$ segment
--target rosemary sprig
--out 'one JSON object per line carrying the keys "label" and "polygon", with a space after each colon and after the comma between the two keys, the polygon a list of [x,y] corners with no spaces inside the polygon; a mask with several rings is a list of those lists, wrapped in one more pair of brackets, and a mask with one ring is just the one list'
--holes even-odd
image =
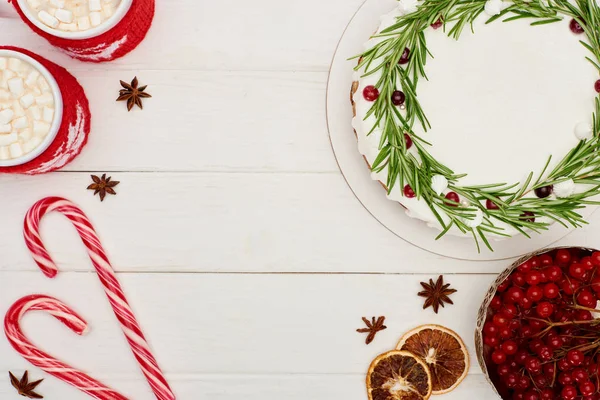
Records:
{"label": "rosemary sprig", "polygon": [[[425,201],[442,227],[442,231],[437,238],[441,238],[453,227],[473,237],[478,247],[480,241],[493,252],[488,235],[509,236],[507,226],[528,237],[530,231],[541,232],[554,222],[567,226],[579,227],[586,223],[579,212],[585,205],[598,204],[592,198],[600,193],[600,98],[596,98],[593,120],[593,138],[581,141],[549,172],[550,158],[539,175],[530,174],[526,181],[513,184],[493,184],[474,186],[460,186],[459,179],[465,175],[457,174],[433,157],[427,150],[432,145],[414,133],[413,127],[418,123],[425,132],[431,127],[417,96],[418,81],[427,77],[425,68],[428,58],[432,56],[427,47],[424,31],[434,22],[441,18],[447,35],[457,40],[467,26],[473,31],[473,23],[485,10],[486,0],[422,0],[416,11],[397,18],[396,23],[375,35],[381,40],[358,57],[357,71],[364,71],[364,77],[380,72],[381,76],[376,85],[380,95],[364,118],[374,115],[376,122],[369,134],[379,127],[382,131],[379,153],[372,165],[373,171],[380,172],[387,169],[387,191],[402,190],[405,185],[410,185],[417,197]],[[501,13],[488,19],[486,24],[499,20],[506,22],[521,19],[532,19],[531,25],[540,25],[562,21],[565,17],[574,18],[583,28],[588,40],[580,42],[592,55],[586,58],[600,71],[600,8],[595,0],[513,0]],[[588,185],[586,191],[564,198],[540,198],[529,196],[532,191],[545,186],[558,184],[570,179],[576,184]],[[453,204],[431,189],[431,178],[436,175],[442,175],[449,181],[449,189],[468,201],[468,205]],[[399,87],[406,94],[406,109],[402,113],[391,101],[391,95]],[[410,50],[409,62],[403,66],[398,62],[406,48]],[[417,153],[409,152],[406,145],[405,133],[412,139]],[[483,224],[471,226],[478,213],[483,213]],[[489,210],[485,205],[486,200],[492,201],[498,208]]]}

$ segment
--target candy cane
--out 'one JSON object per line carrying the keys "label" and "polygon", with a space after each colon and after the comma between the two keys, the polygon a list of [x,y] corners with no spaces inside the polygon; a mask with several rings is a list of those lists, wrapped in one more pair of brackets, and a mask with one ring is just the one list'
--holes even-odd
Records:
{"label": "candy cane", "polygon": [[66,382],[94,398],[102,400],[128,400],[127,398],[87,375],[56,359],[33,345],[23,333],[20,324],[21,318],[30,311],[45,311],[56,318],[78,335],[84,335],[87,330],[87,324],[81,317],[70,308],[59,300],[54,298],[42,295],[30,295],[22,298],[12,305],[6,314],[4,324],[6,336],[13,348],[32,364],[50,374]]}
{"label": "candy cane", "polygon": [[37,202],[28,212],[25,218],[24,229],[25,241],[34,259],[45,275],[52,278],[57,275],[58,269],[42,242],[39,231],[39,223],[45,214],[54,211],[62,213],[73,223],[87,249],[90,258],[104,287],[105,292],[135,357],[139,364],[154,393],[159,400],[174,400],[175,397],[156,361],[119,283],[112,267],[97,235],[91,223],[84,213],[73,203],[65,199],[57,197],[48,197]]}

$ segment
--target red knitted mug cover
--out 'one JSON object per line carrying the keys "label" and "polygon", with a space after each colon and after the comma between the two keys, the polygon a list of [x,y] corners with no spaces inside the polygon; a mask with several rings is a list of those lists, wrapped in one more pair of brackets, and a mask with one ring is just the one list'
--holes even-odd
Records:
{"label": "red knitted mug cover", "polygon": [[16,51],[26,55],[36,60],[48,70],[57,82],[62,94],[63,106],[62,122],[56,137],[49,147],[39,156],[25,164],[11,167],[0,167],[0,173],[32,174],[40,174],[50,172],[63,167],[77,156],[87,142],[91,124],[91,115],[87,98],[83,89],[76,79],[65,69],[27,50],[15,47],[5,46],[0,46],[0,49]]}
{"label": "red knitted mug cover", "polygon": [[151,26],[155,11],[155,0],[133,0],[130,9],[119,23],[108,31],[98,36],[87,39],[75,40],[60,38],[43,31],[33,24],[24,14],[18,4],[17,0],[7,0],[13,5],[24,22],[35,32],[53,45],[60,48],[72,57],[83,61],[94,62],[101,62],[110,61],[122,57],[132,51],[142,42]]}

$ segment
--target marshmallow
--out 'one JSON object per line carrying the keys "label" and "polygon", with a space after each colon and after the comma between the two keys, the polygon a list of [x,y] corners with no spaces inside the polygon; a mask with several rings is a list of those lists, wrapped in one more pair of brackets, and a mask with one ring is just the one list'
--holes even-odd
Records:
{"label": "marshmallow", "polygon": [[42,5],[42,4],[41,0],[28,0],[28,3],[29,7],[36,11],[40,9]]}
{"label": "marshmallow", "polygon": [[50,123],[53,121],[54,115],[54,109],[48,107],[44,107],[43,110],[43,120],[46,122]]}
{"label": "marshmallow", "polygon": [[38,106],[32,106],[29,110],[31,117],[35,120],[42,120],[43,118],[43,116],[41,108]]}
{"label": "marshmallow", "polygon": [[18,141],[18,137],[16,133],[11,133],[9,134],[0,134],[0,146],[7,146]]}
{"label": "marshmallow", "polygon": [[74,32],[78,31],[78,27],[77,24],[73,23],[65,24],[67,23],[62,23],[60,24],[59,25],[59,29],[66,32]]}
{"label": "marshmallow", "polygon": [[34,95],[30,93],[25,95],[20,98],[20,102],[23,108],[26,109],[30,107],[35,101]]}
{"label": "marshmallow", "polygon": [[0,134],[4,133],[4,134],[13,132],[12,131],[12,126],[9,124],[2,124],[4,125],[0,125]]}
{"label": "marshmallow", "polygon": [[10,58],[8,61],[8,68],[16,72],[19,71],[22,67],[22,63],[20,59],[16,58]]}
{"label": "marshmallow", "polygon": [[34,121],[33,124],[33,133],[38,136],[45,136],[50,130],[50,124],[47,123],[42,121]]}
{"label": "marshmallow", "polygon": [[37,80],[40,75],[38,71],[34,70],[32,70],[28,75],[25,81],[25,84],[29,87],[30,87],[35,85]]}
{"label": "marshmallow", "polygon": [[90,16],[90,19],[91,25],[95,27],[100,25],[102,22],[102,14],[99,12],[91,12],[89,18]]}
{"label": "marshmallow", "polygon": [[100,1],[101,0],[89,0],[89,7],[90,11],[101,11],[102,9],[102,5]]}
{"label": "marshmallow", "polygon": [[8,149],[8,147],[0,147],[0,160],[6,160],[10,159],[10,155]]}
{"label": "marshmallow", "polygon": [[7,91],[3,89],[0,89],[0,102],[5,102],[9,100],[10,98],[10,93]]}
{"label": "marshmallow", "polygon": [[59,24],[59,20],[49,13],[48,11],[43,10],[38,13],[38,18],[46,25],[52,28],[57,28]]}
{"label": "marshmallow", "polygon": [[8,60],[4,57],[0,57],[0,70],[6,69],[8,64]]}
{"label": "marshmallow", "polygon": [[36,97],[36,104],[44,106],[53,103],[53,96],[51,93],[45,92],[47,93],[44,93],[40,96]]}
{"label": "marshmallow", "polygon": [[22,78],[18,77],[19,78],[13,78],[7,81],[7,84],[10,91],[14,96],[21,96],[25,90],[24,83]]}
{"label": "marshmallow", "polygon": [[53,6],[57,8],[62,9],[65,7],[65,0],[50,0],[49,3]]}
{"label": "marshmallow", "polygon": [[60,21],[68,24],[73,22],[73,14],[71,11],[62,9],[58,9],[56,12],[55,17]]}
{"label": "marshmallow", "polygon": [[27,117],[23,116],[13,120],[12,125],[14,129],[23,129],[28,127],[28,121]]}
{"label": "marshmallow", "polygon": [[[32,132],[30,129],[26,129],[24,130],[18,134],[19,138],[23,140],[24,141],[30,140],[33,135],[32,136]],[[28,152],[27,149],[26,152]]]}
{"label": "marshmallow", "polygon": [[91,25],[90,18],[87,16],[82,16],[84,17],[79,17],[77,21],[77,25],[79,29],[79,30],[84,31],[90,29]]}
{"label": "marshmallow", "polygon": [[14,116],[14,111],[11,109],[6,109],[1,111],[0,112],[0,123],[1,125],[8,124],[11,122]]}
{"label": "marshmallow", "polygon": [[12,158],[17,158],[23,155],[23,151],[21,147],[20,143],[16,142],[18,143],[14,143],[9,146],[9,151]]}

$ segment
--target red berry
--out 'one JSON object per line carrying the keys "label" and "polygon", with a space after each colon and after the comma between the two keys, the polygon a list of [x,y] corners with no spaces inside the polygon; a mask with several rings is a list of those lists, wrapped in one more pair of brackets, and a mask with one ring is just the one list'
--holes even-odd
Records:
{"label": "red berry", "polygon": [[553,356],[553,352],[550,348],[549,346],[543,346],[538,350],[538,354],[541,360],[545,361],[549,361]]}
{"label": "red berry", "polygon": [[569,263],[571,259],[571,253],[566,249],[561,249],[557,251],[555,258],[558,263],[564,265]]}
{"label": "red berry", "polygon": [[593,264],[597,266],[600,266],[600,252],[593,252],[591,256]]}
{"label": "red berry", "polygon": [[530,285],[537,285],[543,282],[542,272],[534,270],[527,273],[526,278],[526,282]]}
{"label": "red berry", "polygon": [[507,326],[509,322],[509,319],[503,315],[501,314],[495,314],[493,317],[493,322],[496,326],[501,327]]}
{"label": "red berry", "polygon": [[594,265],[592,261],[591,257],[587,256],[583,258],[582,258],[580,262],[583,266],[586,271],[590,271],[594,269]]}
{"label": "red berry", "polygon": [[520,305],[523,310],[528,310],[532,308],[533,307],[533,303],[529,298],[525,297],[521,300]]}
{"label": "red berry", "polygon": [[537,353],[541,347],[545,346],[544,345],[543,341],[540,339],[535,339],[529,343],[529,346],[530,350]]}
{"label": "red berry", "polygon": [[532,257],[529,261],[531,262],[533,269],[537,269],[541,265],[539,259],[539,257],[535,256],[536,257]]}
{"label": "red berry", "polygon": [[575,319],[575,320],[580,321],[589,321],[593,319],[592,313],[590,311],[584,310],[579,310],[576,312]]}
{"label": "red berry", "polygon": [[580,34],[584,33],[584,30],[582,26],[574,19],[572,19],[570,23],[570,28],[572,32],[576,34]]}
{"label": "red berry", "polygon": [[531,337],[535,332],[534,331],[529,325],[522,325],[522,326],[520,330],[521,336],[525,338]]}
{"label": "red berry", "polygon": [[543,290],[544,296],[545,298],[550,299],[554,299],[559,296],[559,287],[554,283],[546,283]]}
{"label": "red berry", "polygon": [[533,266],[531,262],[530,261],[532,260],[527,260],[519,266],[518,266],[517,270],[522,273],[526,273],[532,270]]}
{"label": "red berry", "polygon": [[600,80],[597,80],[595,83],[595,88],[596,92],[600,93]]}
{"label": "red berry", "polygon": [[574,400],[577,396],[577,390],[574,386],[570,385],[566,385],[568,386],[564,386],[561,392],[561,395],[562,399],[567,400]]}
{"label": "red berry", "polygon": [[514,355],[518,351],[518,347],[517,343],[511,340],[504,342],[501,346],[501,350],[507,355]]}
{"label": "red berry", "polygon": [[563,358],[558,361],[557,365],[560,371],[566,371],[572,368],[572,366],[566,358]]}
{"label": "red berry", "polygon": [[364,88],[363,93],[364,98],[368,101],[372,102],[377,100],[379,96],[379,91],[375,86],[369,85]]}
{"label": "red berry", "polygon": [[437,21],[432,24],[431,27],[434,29],[438,29],[443,26],[443,19],[441,16]]}
{"label": "red berry", "polygon": [[533,302],[537,302],[541,300],[542,299],[544,295],[544,291],[538,286],[530,286],[527,290],[527,298]]}
{"label": "red berry", "polygon": [[544,198],[548,197],[552,194],[553,190],[553,185],[548,185],[550,186],[546,186],[538,188],[534,190],[535,194],[538,198]]}
{"label": "red berry", "polygon": [[516,303],[520,303],[525,296],[525,295],[522,289],[513,286],[507,290],[507,294],[509,298],[509,299]]}
{"label": "red berry", "polygon": [[555,399],[553,390],[549,388],[545,388],[547,389],[543,389],[540,393],[540,399],[543,400],[551,400]]}
{"label": "red berry", "polygon": [[502,303],[501,298],[497,295],[493,297],[490,303],[490,308],[495,311],[499,310],[502,306]]}
{"label": "red berry", "polygon": [[398,63],[401,65],[407,64],[409,62],[410,56],[410,49],[406,48],[405,48]]}
{"label": "red berry", "polygon": [[524,376],[520,376],[517,385],[520,390],[524,390],[528,389],[531,383],[531,380],[528,378]]}
{"label": "red berry", "polygon": [[567,354],[566,358],[570,364],[574,366],[578,366],[582,364],[584,360],[584,353],[578,350],[570,350]]}
{"label": "red berry", "polygon": [[484,339],[484,344],[490,347],[495,348],[499,345],[500,341],[497,336],[485,336]]}
{"label": "red berry", "polygon": [[492,361],[496,364],[501,364],[505,362],[506,360],[506,354],[503,352],[499,350],[495,350],[492,354],[491,359],[492,357]]}
{"label": "red berry", "polygon": [[505,304],[500,311],[500,315],[501,314],[509,319],[511,319],[517,316],[518,312],[517,307],[512,304]]}
{"label": "red berry", "polygon": [[531,373],[534,374],[541,372],[542,366],[542,365],[539,359],[535,357],[529,356],[525,361],[524,367]]}
{"label": "red berry", "polygon": [[533,377],[533,381],[536,387],[538,388],[542,388],[548,386],[548,380],[546,376],[542,374],[540,374]]}
{"label": "red berry", "polygon": [[535,222],[535,215],[533,212],[527,211],[520,215],[520,220],[524,222],[533,223]]}
{"label": "red berry", "polygon": [[562,277],[563,273],[561,268],[557,266],[550,266],[544,269],[544,274],[546,278],[550,281],[554,282],[558,282]]}
{"label": "red berry", "polygon": [[589,378],[589,375],[587,371],[583,368],[577,368],[572,371],[572,376],[575,382],[580,383],[586,382]]}
{"label": "red berry", "polygon": [[575,293],[575,291],[577,291],[581,285],[582,284],[578,281],[573,279],[572,280],[566,279],[564,279],[559,282],[559,285],[562,290],[564,294],[571,295]]}
{"label": "red berry", "polygon": [[549,318],[552,314],[554,311],[554,307],[551,303],[547,302],[542,302],[537,305],[536,309],[536,313],[539,317],[544,318]]}
{"label": "red berry", "polygon": [[577,296],[577,303],[582,306],[584,307],[591,308],[595,308],[597,304],[597,300],[594,294],[590,291],[586,289],[583,289]]}
{"label": "red berry", "polygon": [[554,363],[546,363],[548,364],[544,364],[543,369],[544,375],[551,380],[553,380],[556,368]]}
{"label": "red berry", "polygon": [[453,192],[448,192],[445,197],[448,201],[447,201],[444,203],[448,206],[455,207],[459,206],[460,199],[457,193]]}
{"label": "red berry", "polygon": [[489,321],[485,323],[483,331],[486,336],[496,336],[498,333],[499,328],[490,321]]}
{"label": "red berry", "polygon": [[514,359],[519,365],[523,365],[528,358],[529,357],[529,353],[526,351],[522,349],[523,350],[518,350],[516,354],[515,355]]}
{"label": "red berry", "polygon": [[516,330],[520,328],[521,324],[519,320],[515,319],[512,319],[509,324],[509,328],[512,330]]}
{"label": "red berry", "polygon": [[546,326],[546,323],[542,321],[536,320],[531,320],[530,323],[531,328],[533,329],[535,333],[539,332],[542,328]]}
{"label": "red berry", "polygon": [[508,326],[503,326],[505,327],[501,327],[498,334],[499,338],[504,339],[508,339],[512,337],[513,336],[513,332],[511,330]]}
{"label": "red berry", "polygon": [[397,90],[392,93],[392,95],[391,100],[394,105],[397,106],[404,104],[405,100],[405,95],[402,91],[398,90]]}
{"label": "red berry", "polygon": [[416,197],[416,195],[410,185],[406,185],[403,190],[404,196],[408,198],[412,198]]}
{"label": "red berry", "polygon": [[595,384],[590,381],[588,381],[580,383],[579,388],[580,393],[585,396],[590,396],[594,394],[596,390]]}
{"label": "red berry", "polygon": [[510,285],[510,281],[508,279],[504,281],[498,286],[497,291],[501,293],[506,291]]}
{"label": "red berry", "polygon": [[533,391],[529,391],[524,394],[523,400],[540,400],[540,398],[537,392]]}
{"label": "red berry", "polygon": [[574,380],[571,373],[569,372],[561,372],[558,377],[558,382],[562,385],[570,385],[574,383]]}
{"label": "red berry", "polygon": [[502,376],[506,376],[509,372],[510,374],[511,369],[509,365],[505,363],[498,366],[497,371],[498,375],[502,377]]}
{"label": "red berry", "polygon": [[578,279],[582,279],[585,274],[586,270],[582,264],[576,263],[574,263],[569,266],[569,275],[573,278]]}
{"label": "red berry", "polygon": [[516,387],[518,383],[518,379],[519,379],[516,373],[512,372],[507,375],[506,375],[504,380],[507,387],[510,388],[514,388]]}
{"label": "red berry", "polygon": [[551,256],[548,254],[543,254],[538,257],[541,265],[544,266],[549,266],[553,264],[553,260]]}
{"label": "red berry", "polygon": [[409,135],[405,133],[404,136],[406,147],[406,149],[410,149],[412,147],[413,143],[412,139]]}
{"label": "red berry", "polygon": [[513,283],[517,286],[521,287],[525,286],[526,282],[526,278],[525,277],[526,275],[520,272],[516,272],[512,274],[511,279]]}
{"label": "red berry", "polygon": [[489,210],[497,210],[499,209],[498,205],[491,200],[487,199],[486,202],[486,208]]}

